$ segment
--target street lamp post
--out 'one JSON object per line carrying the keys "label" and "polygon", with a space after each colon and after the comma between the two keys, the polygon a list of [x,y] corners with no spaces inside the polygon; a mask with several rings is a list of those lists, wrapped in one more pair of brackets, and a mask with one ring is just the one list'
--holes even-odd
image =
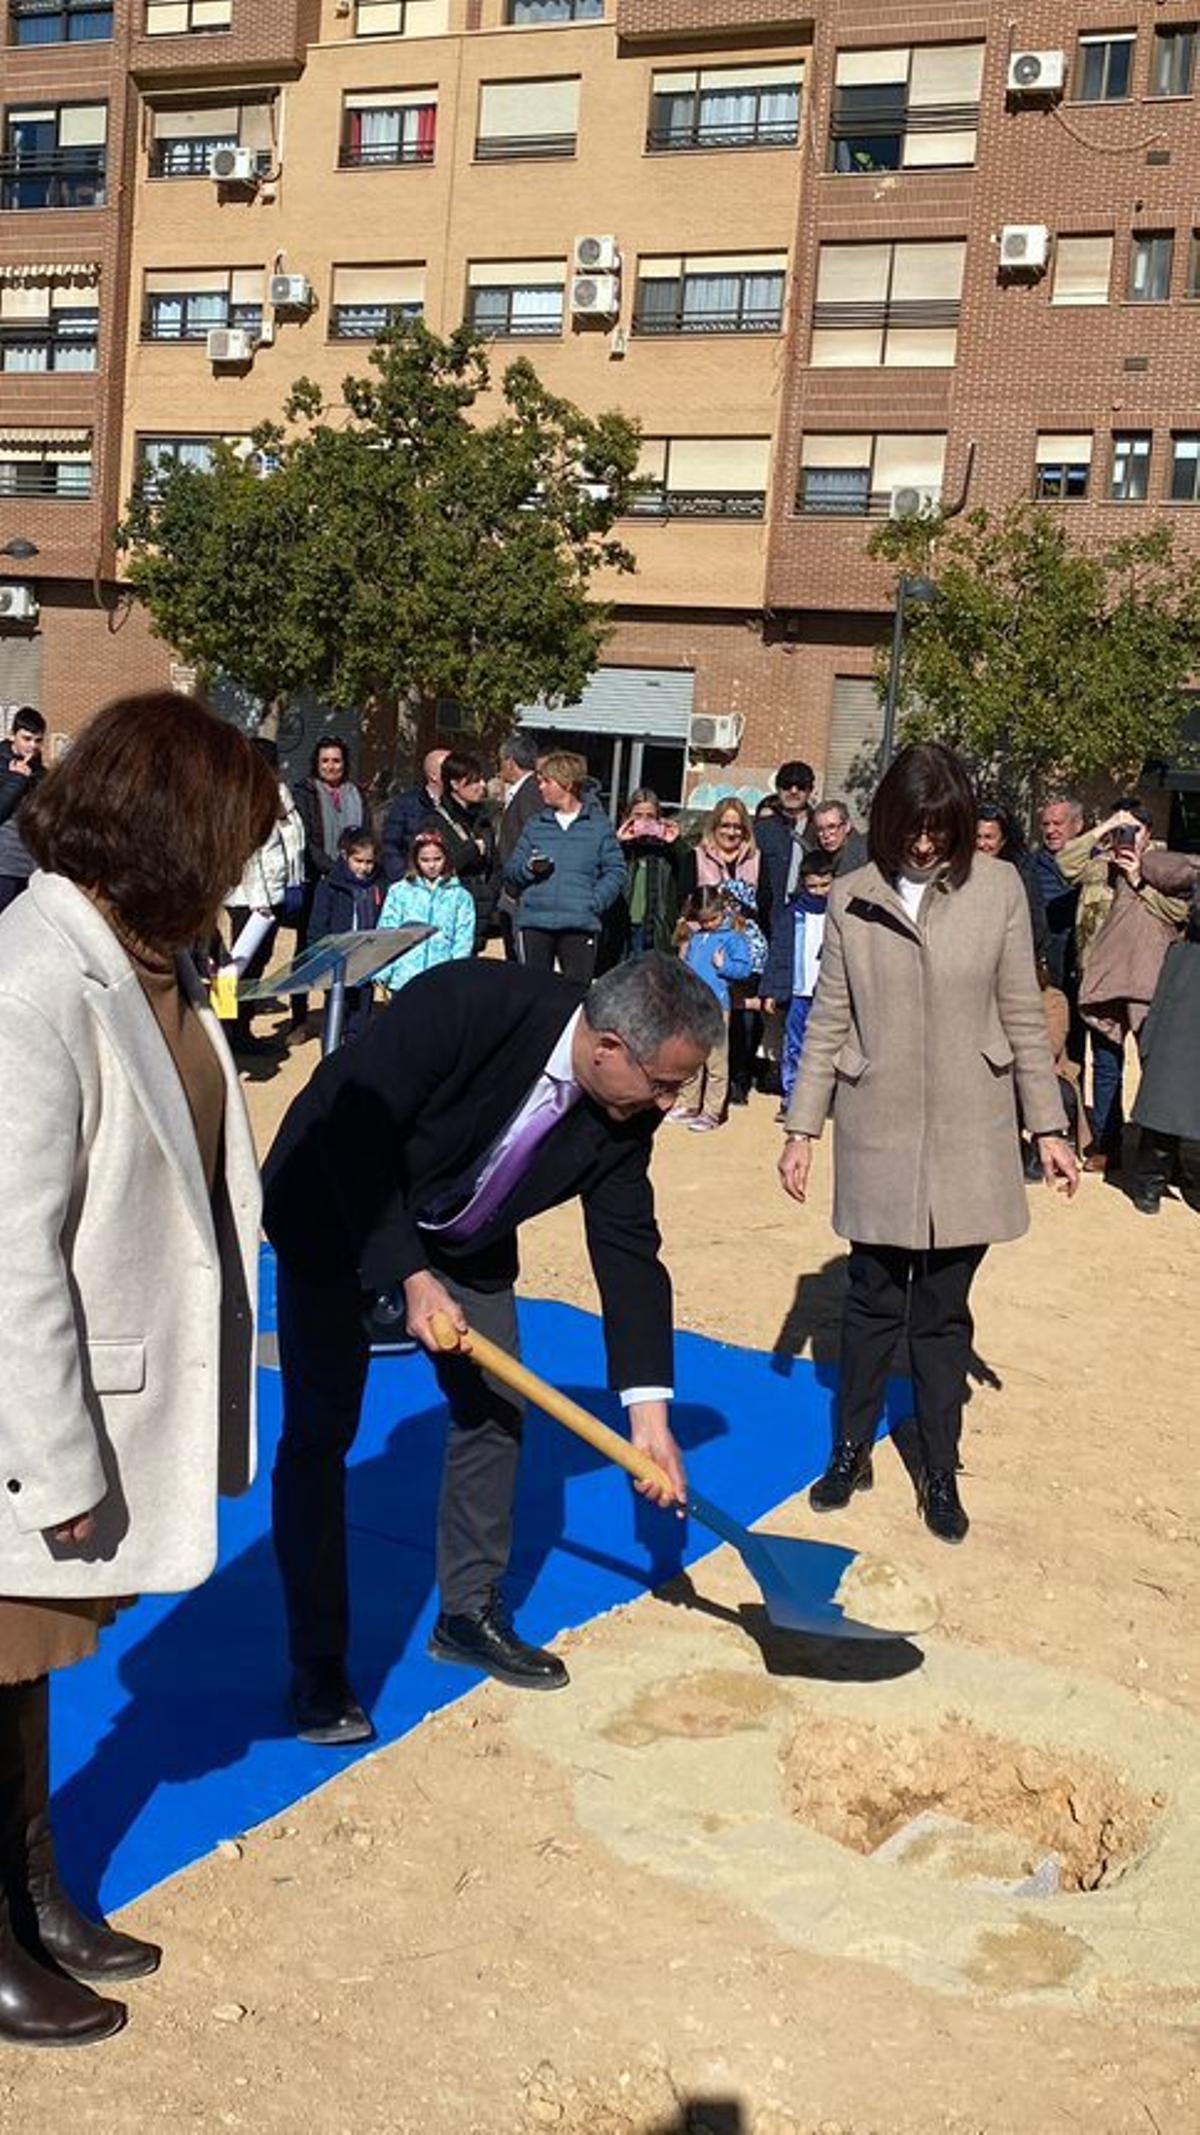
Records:
{"label": "street lamp post", "polygon": [[887,771],[895,754],[896,726],[903,653],[906,612],[910,606],[928,604],[935,598],[936,590],[932,580],[902,573],[897,584],[893,629],[880,752],[880,771]]}

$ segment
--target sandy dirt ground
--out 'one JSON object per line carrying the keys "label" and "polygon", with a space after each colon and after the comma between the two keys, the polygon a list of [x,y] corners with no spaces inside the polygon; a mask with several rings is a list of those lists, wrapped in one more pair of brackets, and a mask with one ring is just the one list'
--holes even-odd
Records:
{"label": "sandy dirt ground", "polygon": [[[685,2135],[1058,2135],[1195,2135],[1200,2119],[1200,1494],[1195,1457],[1197,1220],[1176,1203],[1151,1222],[1095,1177],[1070,1208],[1037,1189],[1030,1238],[990,1254],[976,1289],[978,1372],[965,1433],[963,1493],[975,1523],[965,1548],[950,1551],[925,1534],[894,1450],[881,1451],[876,1491],[820,1534],[889,1556],[937,1586],[943,1619],[918,1650],[801,1645],[769,1634],[738,1562],[718,1552],[680,1590],[639,1602],[564,1640],[574,1684],[563,1697],[532,1700],[489,1686],[136,1906],[129,1919],[168,1948],[160,1977],[132,1988],[130,2029],[101,2053],[6,2056],[0,2069],[0,2128],[6,2131],[226,2129],[336,2135]],[[843,1259],[828,1222],[828,1151],[820,1152],[814,1204],[797,1211],[776,1188],[773,1104],[761,1098],[712,1138],[663,1130],[655,1176],[681,1325],[727,1341],[828,1361],[835,1353]],[[563,1210],[530,1228],[523,1258],[527,1292],[593,1305],[577,1213]],[[247,1089],[263,1138],[314,1058],[308,1049]],[[980,1876],[1018,1876],[1051,1852],[1068,1867],[1062,1895],[1021,1899],[982,1888]],[[957,1822],[901,1863],[872,1859],[872,1849],[930,1806]],[[772,1521],[799,1534],[816,1527],[801,1497]]]}

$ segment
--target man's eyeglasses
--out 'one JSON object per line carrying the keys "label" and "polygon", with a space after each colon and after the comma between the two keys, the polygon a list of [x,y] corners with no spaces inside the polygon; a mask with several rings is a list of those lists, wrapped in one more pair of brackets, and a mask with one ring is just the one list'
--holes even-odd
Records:
{"label": "man's eyeglasses", "polygon": [[654,1099],[677,1099],[691,1077],[687,1076],[671,1080],[665,1080],[653,1077],[644,1063],[622,1037],[620,1042],[627,1055],[643,1076]]}

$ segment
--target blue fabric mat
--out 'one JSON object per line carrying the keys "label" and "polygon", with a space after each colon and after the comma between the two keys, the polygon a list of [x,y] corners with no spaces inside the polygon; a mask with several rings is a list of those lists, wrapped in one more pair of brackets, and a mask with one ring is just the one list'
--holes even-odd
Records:
{"label": "blue fabric mat", "polygon": [[[68,1881],[79,1901],[115,1909],[211,1850],[214,1844],[286,1808],[367,1751],[328,1752],[298,1743],[286,1731],[283,1619],[269,1535],[269,1474],[279,1422],[279,1374],[262,1370],[260,1476],[249,1496],[223,1509],[221,1560],[212,1580],[191,1596],[143,1600],[104,1636],[98,1658],[57,1678],[54,1689],[57,1828]],[[353,1606],[353,1678],[385,1744],[472,1688],[477,1677],[429,1662],[423,1649],[434,1612],[432,1539],[445,1421],[431,1367],[422,1356],[374,1363],[349,1477]],[[534,1413],[527,1423],[510,1591],[525,1636],[543,1641],[657,1585],[715,1545],[711,1536],[637,1500],[622,1475],[562,1428]],[[828,1370],[680,1335],[675,1426],[697,1488],[748,1524],[821,1472],[828,1445],[833,1376]],[[532,1302],[520,1310],[524,1356],[534,1370],[615,1423],[620,1405],[605,1392],[601,1329],[594,1318],[562,1305]],[[264,1330],[274,1329],[273,1267],[264,1260]],[[902,1412],[900,1388],[893,1389],[892,1420]]]}

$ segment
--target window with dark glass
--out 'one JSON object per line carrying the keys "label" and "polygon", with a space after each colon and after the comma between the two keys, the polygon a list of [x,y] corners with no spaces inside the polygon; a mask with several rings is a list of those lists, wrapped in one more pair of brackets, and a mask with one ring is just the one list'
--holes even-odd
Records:
{"label": "window with dark glass", "polygon": [[8,426],[0,436],[0,496],[81,502],[90,499],[92,474],[92,439],[87,431],[16,429]]}
{"label": "window with dark glass", "polygon": [[98,360],[98,293],[94,285],[84,286],[36,270],[25,279],[0,282],[0,372],[7,374],[93,372]]}
{"label": "window with dark glass", "polygon": [[1112,456],[1109,491],[1110,499],[1118,501],[1143,501],[1147,497],[1152,438],[1147,434],[1114,434],[1112,440]]}
{"label": "window with dark glass", "polygon": [[1077,52],[1074,91],[1075,100],[1085,102],[1104,102],[1125,100],[1130,96],[1135,40],[1134,32],[1086,34],[1080,37]]}
{"label": "window with dark glass", "polygon": [[491,82],[481,84],[475,156],[477,161],[501,161],[556,158],[575,154],[579,119],[580,77],[565,78]]}
{"label": "window with dark glass", "polygon": [[630,505],[631,516],[661,518],[761,520],[765,515],[770,448],[769,438],[711,438],[677,437],[643,439],[638,470],[641,487]]}
{"label": "window with dark glass", "polygon": [[227,102],[170,103],[151,109],[150,175],[155,178],[190,178],[208,176],[217,151],[244,148],[252,151],[256,174],[266,176],[275,162],[275,106],[272,97],[259,97]]}
{"label": "window with dark glass", "polygon": [[1186,96],[1191,94],[1195,59],[1196,24],[1164,26],[1155,30],[1151,64],[1150,94],[1154,96]]}
{"label": "window with dark glass", "polygon": [[779,333],[782,323],[786,254],[720,255],[640,260],[632,330],[639,335],[657,336],[708,333]]}
{"label": "window with dark glass", "polygon": [[10,42],[18,47],[56,43],[108,41],[113,35],[113,4],[95,0],[9,0]]}
{"label": "window with dark glass", "polygon": [[647,147],[653,152],[793,146],[798,142],[802,68],[799,62],[778,66],[765,65],[654,73]]}
{"label": "window with dark glass", "polygon": [[334,267],[330,324],[330,339],[374,341],[390,326],[406,319],[421,318],[423,310],[425,273],[424,266],[342,266]]}
{"label": "window with dark glass", "polygon": [[343,168],[372,168],[432,163],[435,154],[437,119],[437,90],[432,88],[412,89],[348,94],[344,100],[339,164]]}
{"label": "window with dark glass", "polygon": [[477,334],[490,338],[553,338],[562,335],[564,311],[564,269],[555,262],[506,262],[469,267],[468,323]]}
{"label": "window with dark glass", "polygon": [[827,434],[812,433],[802,439],[797,509],[802,515],[830,517],[886,516],[895,509],[898,495],[903,492],[910,517],[935,509],[941,494],[946,443],[944,434],[859,433]]}
{"label": "window with dark glass", "polygon": [[1172,502],[1200,502],[1200,433],[1176,433],[1172,438],[1172,458],[1169,497]]}
{"label": "window with dark glass", "polygon": [[508,0],[507,21],[512,26],[532,26],[565,22],[599,20],[604,17],[604,0]]}
{"label": "window with dark glass", "polygon": [[1131,239],[1128,290],[1128,301],[1140,303],[1166,302],[1170,295],[1174,240],[1172,232],[1135,232]]}
{"label": "window with dark glass", "polygon": [[5,112],[4,151],[0,159],[0,206],[11,212],[96,207],[105,205],[106,104],[12,108]]}
{"label": "window with dark glass", "polygon": [[1190,238],[1185,295],[1189,299],[1200,299],[1200,230],[1193,230]]}
{"label": "window with dark glass", "polygon": [[262,331],[265,273],[260,269],[153,271],[146,274],[141,336],[144,341],[180,343],[204,342],[209,332],[221,328],[241,328],[256,336]]}
{"label": "window with dark glass", "polygon": [[1071,501],[1086,498],[1092,459],[1093,441],[1090,433],[1043,433],[1037,439],[1035,457],[1034,498],[1041,501]]}
{"label": "window with dark glass", "polygon": [[839,175],[860,175],[883,171],[970,166],[975,161],[984,46],[976,43],[841,51],[836,56],[828,167]]}

